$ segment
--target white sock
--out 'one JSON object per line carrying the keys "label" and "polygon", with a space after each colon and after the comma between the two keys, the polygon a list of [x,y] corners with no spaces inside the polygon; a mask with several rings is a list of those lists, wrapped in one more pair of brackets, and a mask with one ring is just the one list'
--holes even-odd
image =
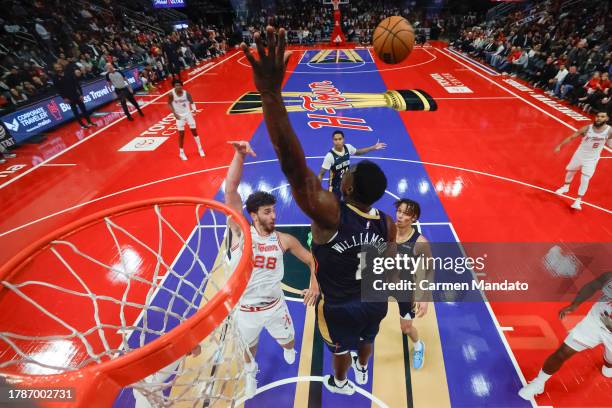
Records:
{"label": "white sock", "polygon": [[344,386],[348,380],[349,379],[340,380],[334,376],[334,381],[337,386],[340,387]]}
{"label": "white sock", "polygon": [[361,364],[358,358],[356,362],[356,367],[361,370],[367,370],[368,366],[368,364],[362,365]]}
{"label": "white sock", "polygon": [[585,195],[586,192],[588,188],[590,179],[592,177],[584,175],[581,175],[581,181],[579,186],[578,193],[579,198],[580,198]]}
{"label": "white sock", "polygon": [[256,370],[257,368],[257,364],[254,362],[252,361],[248,363],[245,363],[245,367],[248,372],[251,372]]}
{"label": "white sock", "polygon": [[538,375],[533,381],[534,382],[542,383],[543,385],[550,377],[551,379],[551,375],[547,374],[542,370],[541,369]]}
{"label": "white sock", "polygon": [[200,140],[200,138],[196,136],[197,137],[194,137],[196,144],[199,150],[203,149],[202,148]]}
{"label": "white sock", "polygon": [[183,148],[179,148],[179,150],[180,154],[184,154],[184,149]]}
{"label": "white sock", "polygon": [[418,341],[414,343],[414,350],[417,351],[422,351],[423,347],[423,342],[422,344],[421,340],[418,340]]}

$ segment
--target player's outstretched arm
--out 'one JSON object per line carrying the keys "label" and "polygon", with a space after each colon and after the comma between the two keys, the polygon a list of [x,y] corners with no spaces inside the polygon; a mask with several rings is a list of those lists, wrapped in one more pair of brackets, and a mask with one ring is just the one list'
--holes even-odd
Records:
{"label": "player's outstretched arm", "polygon": [[289,234],[279,232],[283,247],[294,255],[298,259],[309,267],[310,273],[310,283],[309,288],[302,291],[302,294],[304,298],[304,304],[308,306],[313,306],[316,302],[320,292],[317,280],[316,279],[316,265],[313,257],[310,251],[303,247],[299,241],[293,236]]}
{"label": "player's outstretched arm", "polygon": [[564,145],[570,142],[576,138],[585,135],[587,131],[588,127],[589,126],[585,126],[579,129],[571,135],[566,138],[555,147],[554,151],[558,153]]}
{"label": "player's outstretched arm", "polygon": [[[225,204],[232,208],[238,213],[242,213],[242,209],[243,203],[241,197],[238,192],[238,187],[240,183],[242,175],[245,155],[257,156],[251,148],[249,143],[245,141],[232,141],[227,143],[234,145],[235,153],[227,174],[225,182],[224,196]],[[230,226],[234,232],[238,234],[240,230],[238,226],[233,222],[230,221]]]}
{"label": "player's outstretched arm", "polygon": [[286,63],[289,55],[285,53],[286,31],[281,28],[277,36],[272,27],[268,26],[266,31],[267,39],[267,51],[258,32],[254,36],[259,58],[255,58],[245,43],[241,44],[241,48],[252,67],[255,84],[262,97],[264,119],[268,130],[269,136],[277,155],[283,172],[291,185],[294,197],[298,205],[313,221],[313,233],[315,241],[320,242],[323,236],[334,233],[339,223],[339,204],[334,194],[323,189],[318,178],[307,165],[302,147],[291,125],[281,94],[281,89],[286,67]]}
{"label": "player's outstretched arm", "polygon": [[362,155],[375,150],[380,150],[386,148],[387,146],[386,144],[377,140],[377,143],[371,146],[366,147],[357,149],[355,154],[358,155]]}
{"label": "player's outstretched arm", "polygon": [[559,318],[562,319],[569,313],[570,313],[577,309],[579,305],[591,298],[595,292],[602,289],[607,282],[612,279],[612,272],[606,272],[601,275],[592,281],[584,285],[578,292],[575,298],[570,305],[567,306],[560,310],[559,314]]}

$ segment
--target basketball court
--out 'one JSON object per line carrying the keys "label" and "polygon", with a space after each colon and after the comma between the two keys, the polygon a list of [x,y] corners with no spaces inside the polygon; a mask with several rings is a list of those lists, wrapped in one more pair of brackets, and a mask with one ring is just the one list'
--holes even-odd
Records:
{"label": "basketball court", "polygon": [[[605,151],[579,213],[568,207],[576,193],[577,182],[566,198],[553,193],[562,183],[566,165],[575,148],[567,146],[559,155],[552,152],[556,144],[575,130],[593,121],[517,80],[501,75],[439,43],[416,46],[411,56],[399,65],[386,65],[376,58],[370,48],[294,47],[283,90],[293,126],[303,146],[311,169],[317,172],[331,144],[332,129],[342,128],[348,143],[361,147],[384,141],[389,147],[363,156],[380,164],[389,179],[388,190],[376,207],[394,215],[393,201],[405,195],[419,202],[423,211],[418,227],[430,241],[452,243],[483,242],[607,242],[612,235],[612,203],[607,176],[612,169],[612,153]],[[235,50],[182,74],[186,90],[192,94],[198,110],[195,118],[207,157],[201,159],[189,134],[185,140],[186,162],[179,159],[174,121],[167,105],[168,82],[154,93],[138,95],[146,117],[128,123],[116,102],[101,108],[96,116],[97,128],[82,131],[75,122],[51,132],[42,143],[21,146],[18,159],[1,168],[0,264],[38,238],[73,221],[110,207],[145,199],[170,196],[191,196],[223,201],[222,186],[233,152],[230,140],[249,140],[258,156],[247,161],[240,190],[243,196],[260,189],[276,195],[277,228],[294,234],[306,244],[310,223],[294,202],[267,135],[248,63],[241,52]],[[588,304],[563,322],[556,317],[562,303],[439,302],[416,324],[427,347],[425,366],[419,372],[411,369],[409,343],[400,331],[396,304],[391,305],[376,342],[369,382],[350,397],[331,394],[322,387],[321,378],[331,370],[331,358],[315,326],[315,308],[305,308],[298,294],[308,283],[308,272],[296,259],[286,259],[284,288],[295,327],[298,362],[287,366],[277,345],[267,334],[262,334],[258,354],[258,394],[244,405],[248,407],[514,407],[535,405],[516,396],[519,388],[539,371],[544,358],[553,351],[588,309]],[[548,383],[545,393],[537,398],[538,406],[593,407],[612,406],[612,381],[601,376],[602,347],[575,355]],[[385,91],[422,90],[431,95],[438,105],[437,111],[399,111],[387,105]],[[342,106],[327,106],[312,98],[312,90],[322,86],[336,89]],[[167,260],[179,259],[186,247],[165,248]],[[122,394],[115,407],[134,407],[134,397]],[[181,222],[180,231],[187,235],[198,223],[192,218]],[[58,358],[73,359],[70,347],[56,350]],[[215,222],[202,220],[202,227],[215,230]],[[142,256],[144,266],[155,260]],[[2,327],[11,327],[5,316]]]}

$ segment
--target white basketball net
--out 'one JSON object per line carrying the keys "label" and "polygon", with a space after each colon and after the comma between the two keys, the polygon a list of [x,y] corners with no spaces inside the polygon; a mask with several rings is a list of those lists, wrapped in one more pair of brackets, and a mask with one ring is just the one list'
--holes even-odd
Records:
{"label": "white basketball net", "polygon": [[[155,206],[132,213],[103,218],[98,224],[51,243],[14,277],[0,283],[0,308],[11,301],[13,316],[0,315],[0,372],[35,375],[56,374],[98,364],[128,353],[171,331],[195,313],[222,287],[233,272],[236,262],[229,262],[225,256],[226,214],[202,205],[191,204],[192,208]],[[120,397],[135,398],[138,406],[172,407],[233,406],[243,394],[244,353],[247,349],[237,334],[232,310],[227,318],[189,354],[160,371],[144,373],[142,380],[123,390]],[[28,323],[15,323],[17,318]]]}

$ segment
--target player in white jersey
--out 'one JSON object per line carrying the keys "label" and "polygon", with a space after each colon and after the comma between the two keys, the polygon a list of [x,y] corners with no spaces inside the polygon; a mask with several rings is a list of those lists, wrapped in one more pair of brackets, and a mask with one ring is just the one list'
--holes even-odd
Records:
{"label": "player in white jersey", "polygon": [[602,368],[602,373],[605,377],[612,378],[612,272],[607,272],[581,288],[572,303],[560,311],[559,316],[562,320],[566,314],[573,312],[582,303],[586,301],[599,290],[603,292],[602,296],[592,307],[587,315],[572,329],[562,345],[552,354],[548,357],[537,377],[519,391],[521,397],[528,400],[544,391],[545,383],[550,377],[560,369],[564,362],[578,352],[604,344],[604,364]]}
{"label": "player in white jersey", "polygon": [[177,79],[173,81],[174,89],[170,92],[168,102],[176,120],[176,124],[179,134],[179,155],[182,160],[188,160],[183,148],[184,142],[184,128],[186,123],[190,128],[198,148],[199,155],[204,158],[205,154],[201,145],[200,139],[197,133],[196,124],[193,113],[197,109],[190,94],[183,89],[183,85],[181,81]]}
{"label": "player in white jersey", "polygon": [[[315,274],[315,262],[311,254],[295,237],[275,230],[275,197],[267,192],[258,191],[250,195],[246,201],[246,209],[253,222],[250,228],[253,244],[253,257],[254,265],[249,282],[240,300],[236,314],[236,324],[242,338],[249,346],[250,354],[245,355],[247,370],[245,395],[250,398],[255,394],[257,365],[253,359],[256,353],[260,331],[265,328],[284,350],[284,358],[288,364],[292,364],[295,360],[293,323],[280,285],[284,274],[283,252],[289,251],[310,268],[310,288],[303,291],[305,305],[315,305],[319,292]],[[230,142],[237,149],[225,180],[225,204],[242,213],[243,202],[238,192],[238,188],[241,178],[245,154],[255,155],[247,142]],[[230,262],[236,262],[240,257],[241,229],[231,220],[228,241]]]}
{"label": "player in white jersey", "polygon": [[573,178],[577,171],[581,170],[581,180],[578,192],[578,196],[571,207],[577,210],[581,210],[581,201],[587,190],[590,179],[594,173],[602,151],[607,143],[612,146],[612,127],[606,124],[609,118],[607,112],[599,112],[596,116],[594,123],[583,127],[570,136],[565,139],[555,148],[555,152],[559,152],[562,146],[580,136],[584,137],[566,168],[565,184],[556,191],[557,194],[564,194],[568,192]]}

